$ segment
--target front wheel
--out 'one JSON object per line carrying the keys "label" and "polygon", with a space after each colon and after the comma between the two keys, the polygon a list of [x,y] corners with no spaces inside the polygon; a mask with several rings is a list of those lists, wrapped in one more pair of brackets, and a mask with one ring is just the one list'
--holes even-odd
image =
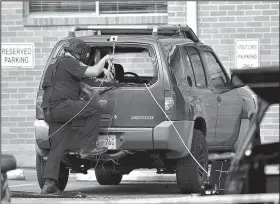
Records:
{"label": "front wheel", "polygon": [[[36,166],[37,178],[40,188],[42,189],[44,185],[44,170],[46,163],[46,161],[41,156],[37,154],[36,157]],[[68,182],[69,174],[69,169],[65,168],[65,167],[62,163],[60,167],[59,177],[57,182],[57,186],[59,190],[63,191],[65,189]]]}
{"label": "front wheel", "polygon": [[[182,193],[199,193],[201,189],[201,187],[203,183],[207,178],[207,174],[202,170],[191,156],[192,155],[187,155],[186,157],[179,159],[178,159],[176,167],[176,174],[177,182],[178,186]],[[190,150],[192,154],[202,167],[207,171],[208,171],[208,150],[206,141],[205,137],[202,132],[202,131],[194,129],[192,144],[191,150]]]}

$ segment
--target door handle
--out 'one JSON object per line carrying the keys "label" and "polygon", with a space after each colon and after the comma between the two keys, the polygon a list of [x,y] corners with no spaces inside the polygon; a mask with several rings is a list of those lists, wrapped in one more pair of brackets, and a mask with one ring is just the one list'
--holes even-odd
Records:
{"label": "door handle", "polygon": [[221,100],[221,96],[218,95],[217,97],[217,101],[220,102],[221,102],[222,98]]}

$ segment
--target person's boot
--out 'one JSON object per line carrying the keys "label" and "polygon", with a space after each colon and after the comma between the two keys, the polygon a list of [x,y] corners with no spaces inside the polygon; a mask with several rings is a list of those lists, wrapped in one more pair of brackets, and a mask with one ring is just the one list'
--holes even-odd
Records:
{"label": "person's boot", "polygon": [[41,194],[50,194],[57,195],[61,194],[61,191],[57,188],[56,181],[52,179],[45,179],[45,183],[42,189]]}
{"label": "person's boot", "polygon": [[105,153],[109,150],[105,147],[101,147],[103,148],[95,148],[91,150],[86,150],[82,149],[79,153],[80,157],[83,159],[91,158]]}

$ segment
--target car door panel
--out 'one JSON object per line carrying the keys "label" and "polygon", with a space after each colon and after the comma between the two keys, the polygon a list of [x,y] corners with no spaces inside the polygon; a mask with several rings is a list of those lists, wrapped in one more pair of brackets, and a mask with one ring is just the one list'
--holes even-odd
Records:
{"label": "car door panel", "polygon": [[242,104],[238,95],[236,89],[231,89],[229,85],[229,78],[224,70],[224,69],[218,58],[213,51],[209,51],[205,51],[203,56],[207,65],[214,93],[217,99],[218,109],[217,121],[216,130],[216,134],[215,139],[213,145],[218,146],[233,146],[238,136],[239,129],[241,120],[242,108]]}
{"label": "car door panel", "polygon": [[[199,49],[192,46],[182,46],[182,50],[184,53],[184,63],[186,68],[187,66],[186,72],[188,76],[190,76],[192,81],[194,81],[192,89],[193,105],[197,111],[200,111],[204,118],[206,123],[206,139],[208,146],[211,146],[214,141],[215,137],[216,122],[217,116],[217,101],[216,97],[214,93],[207,85],[206,74],[205,69],[201,60],[202,59],[200,55]],[[201,68],[201,72],[197,71]]]}
{"label": "car door panel", "polygon": [[217,102],[216,98],[214,94],[211,90],[207,89],[201,89],[195,88],[194,87],[193,92],[194,103],[198,110],[200,110],[203,115],[206,122],[206,130],[207,128],[206,140],[209,147],[213,144],[216,134],[216,123],[218,110],[217,109]]}
{"label": "car door panel", "polygon": [[218,146],[229,146],[234,145],[235,142],[238,136],[242,113],[242,108],[240,100],[238,95],[236,89],[220,94],[216,94],[218,95],[216,96],[221,98],[219,102],[218,103],[218,114],[216,130],[216,135],[215,139],[214,144]]}
{"label": "car door panel", "polygon": [[190,118],[187,116],[190,104],[188,103],[189,99],[188,97],[191,96],[191,90],[187,83],[187,81],[185,75],[185,71],[183,61],[182,53],[179,45],[173,45],[175,50],[171,58],[170,57],[170,62],[171,72],[172,78],[175,82],[173,89],[174,92],[176,92],[176,107],[180,107],[181,108],[177,109],[176,115],[176,119],[179,120],[185,120]]}

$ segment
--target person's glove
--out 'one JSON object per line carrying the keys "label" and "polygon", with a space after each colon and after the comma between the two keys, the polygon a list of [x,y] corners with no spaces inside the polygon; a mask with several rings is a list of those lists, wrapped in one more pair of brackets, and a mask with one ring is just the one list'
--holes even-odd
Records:
{"label": "person's glove", "polygon": [[110,81],[114,79],[115,73],[113,73],[114,69],[113,65],[111,61],[108,61],[108,69],[103,69],[104,75],[104,79],[105,77],[106,81]]}
{"label": "person's glove", "polygon": [[108,54],[102,58],[106,61],[104,62],[108,62],[108,64],[110,60],[111,62],[113,59],[112,55]]}

